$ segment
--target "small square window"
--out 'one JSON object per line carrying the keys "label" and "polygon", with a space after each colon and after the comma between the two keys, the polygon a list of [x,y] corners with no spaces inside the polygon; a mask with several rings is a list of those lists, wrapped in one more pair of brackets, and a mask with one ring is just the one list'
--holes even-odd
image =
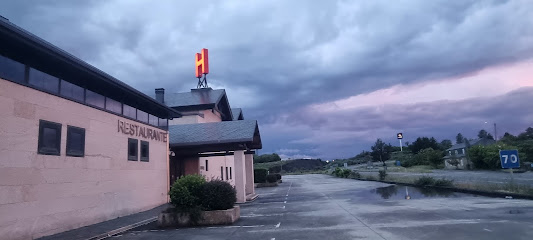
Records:
{"label": "small square window", "polygon": [[40,120],[39,125],[38,148],[38,153],[48,155],[55,155],[59,156],[60,154],[61,129],[61,124],[53,122],[46,121],[44,120]]}
{"label": "small square window", "polygon": [[149,160],[149,142],[145,141],[141,141],[140,156],[140,161],[148,162]]}
{"label": "small square window", "polygon": [[77,127],[71,126],[67,126],[67,133],[66,154],[67,156],[82,157],[84,156],[85,144],[85,129]]}
{"label": "small square window", "polygon": [[128,138],[128,160],[133,161],[138,161],[138,140],[136,139]]}

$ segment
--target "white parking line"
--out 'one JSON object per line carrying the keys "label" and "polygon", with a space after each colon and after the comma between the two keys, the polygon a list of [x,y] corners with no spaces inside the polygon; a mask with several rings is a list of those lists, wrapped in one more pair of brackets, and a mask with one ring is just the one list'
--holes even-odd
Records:
{"label": "white parking line", "polygon": [[284,201],[284,204],[288,203],[286,202],[288,201]]}
{"label": "white parking line", "polygon": [[281,222],[279,222],[275,227],[275,228],[279,228],[281,224]]}

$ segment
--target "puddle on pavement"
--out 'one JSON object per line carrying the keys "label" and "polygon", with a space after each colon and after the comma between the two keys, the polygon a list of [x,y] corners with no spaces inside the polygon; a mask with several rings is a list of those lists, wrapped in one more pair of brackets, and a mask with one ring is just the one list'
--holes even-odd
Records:
{"label": "puddle on pavement", "polygon": [[448,198],[471,197],[476,195],[462,193],[458,193],[453,191],[429,188],[422,188],[406,186],[396,185],[393,185],[385,187],[380,187],[369,191],[379,196],[383,199],[411,199],[434,198]]}

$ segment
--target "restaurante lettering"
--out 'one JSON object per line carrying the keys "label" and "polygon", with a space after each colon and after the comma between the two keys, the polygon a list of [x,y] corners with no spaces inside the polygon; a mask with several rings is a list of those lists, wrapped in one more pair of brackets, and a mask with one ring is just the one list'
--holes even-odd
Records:
{"label": "restaurante lettering", "polygon": [[164,131],[158,131],[158,130],[131,123],[120,120],[118,120],[118,132],[122,132],[124,134],[128,134],[134,136],[140,136],[144,138],[149,139],[165,142],[167,142],[167,133]]}

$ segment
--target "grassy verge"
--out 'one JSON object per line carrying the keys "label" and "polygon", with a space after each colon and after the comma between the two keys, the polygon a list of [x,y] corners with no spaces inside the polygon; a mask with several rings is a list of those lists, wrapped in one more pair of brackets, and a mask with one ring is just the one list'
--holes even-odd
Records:
{"label": "grassy verge", "polygon": [[[502,194],[518,194],[529,198],[533,197],[533,187],[529,185],[510,183],[499,184],[489,183],[473,183],[453,182],[452,180],[435,178],[427,176],[409,176],[387,175],[384,180],[384,182],[392,182],[402,184],[406,184],[418,186],[424,186],[443,187],[453,189],[459,191],[463,190],[487,193]],[[350,178],[359,180],[378,181],[377,173],[363,172],[355,172],[351,175],[358,177],[347,177]]]}
{"label": "grassy verge", "polygon": [[324,174],[327,172],[324,170],[311,170],[307,171],[303,171],[289,172],[283,173],[283,175],[296,175],[313,174]]}

